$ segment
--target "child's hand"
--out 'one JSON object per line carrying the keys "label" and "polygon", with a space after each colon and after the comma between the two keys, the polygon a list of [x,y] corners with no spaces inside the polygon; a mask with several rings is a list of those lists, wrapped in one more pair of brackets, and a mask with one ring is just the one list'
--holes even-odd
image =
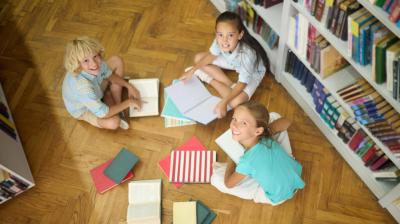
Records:
{"label": "child's hand", "polygon": [[189,70],[183,73],[179,79],[180,80],[184,82],[185,82],[191,79],[194,73],[194,70],[192,69]]}
{"label": "child's hand", "polygon": [[142,103],[140,99],[137,99],[129,98],[129,103],[130,107],[133,107],[134,109],[139,111],[141,108],[141,103]]}
{"label": "child's hand", "polygon": [[128,87],[128,94],[130,98],[132,97],[136,99],[140,99],[141,97],[140,92],[133,86],[131,84],[129,89]]}
{"label": "child's hand", "polygon": [[222,118],[226,116],[227,112],[227,104],[225,100],[222,100],[215,106],[214,111],[217,115],[218,118]]}

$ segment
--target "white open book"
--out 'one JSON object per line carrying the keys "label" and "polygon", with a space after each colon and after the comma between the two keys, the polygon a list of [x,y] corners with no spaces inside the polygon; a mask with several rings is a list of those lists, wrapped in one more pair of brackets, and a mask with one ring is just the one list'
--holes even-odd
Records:
{"label": "white open book", "polygon": [[[232,133],[231,129],[226,130],[221,136],[218,137],[215,141],[220,148],[236,163],[238,163],[241,156],[244,154],[245,150],[243,146],[232,138]],[[292,156],[292,151],[287,131],[283,131],[273,136],[273,137],[278,143],[282,145],[283,149],[288,153],[288,155]],[[270,116],[270,121],[268,122],[271,122],[281,117],[280,116],[279,114],[271,111]]]}
{"label": "white open book", "polygon": [[130,117],[131,117],[154,116],[159,114],[159,79],[155,78],[152,78],[148,79],[133,79],[129,80],[129,83],[133,85],[140,93],[142,102],[142,108],[139,110],[137,110],[132,107],[130,107]]}
{"label": "white open book", "polygon": [[189,80],[185,82],[180,81],[175,83],[165,88],[166,93],[172,100],[175,104],[179,111],[187,117],[199,122],[203,124],[207,124],[217,118],[217,114],[214,112],[214,108],[221,99],[218,97],[211,95],[209,91],[205,87],[195,75]]}
{"label": "white open book", "polygon": [[129,183],[129,192],[128,199],[129,203],[127,213],[127,224],[161,224],[161,179],[155,179],[153,180],[147,180],[133,181]]}

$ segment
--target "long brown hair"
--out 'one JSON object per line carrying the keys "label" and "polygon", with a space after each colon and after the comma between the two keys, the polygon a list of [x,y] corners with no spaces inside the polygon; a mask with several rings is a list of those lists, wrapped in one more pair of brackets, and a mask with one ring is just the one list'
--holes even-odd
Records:
{"label": "long brown hair", "polygon": [[236,13],[228,11],[226,11],[219,15],[216,21],[216,25],[220,22],[231,22],[235,25],[239,32],[239,33],[243,31],[244,31],[244,35],[240,41],[247,45],[251,48],[256,52],[256,57],[255,66],[259,66],[258,65],[260,61],[260,58],[263,63],[266,69],[266,73],[269,74],[270,72],[270,62],[268,57],[267,54],[262,46],[258,42],[255,38],[251,36],[243,24],[243,23],[239,15]]}

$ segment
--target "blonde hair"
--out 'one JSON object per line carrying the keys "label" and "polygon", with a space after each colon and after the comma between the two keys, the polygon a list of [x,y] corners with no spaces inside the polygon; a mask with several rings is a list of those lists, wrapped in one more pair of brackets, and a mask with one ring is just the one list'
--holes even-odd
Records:
{"label": "blonde hair", "polygon": [[67,43],[66,47],[66,51],[64,61],[64,65],[67,71],[72,73],[76,75],[79,74],[80,65],[80,61],[82,60],[89,55],[99,53],[102,57],[103,55],[104,49],[102,45],[96,40],[92,38],[85,36],[81,36],[83,37],[78,37],[71,41]]}
{"label": "blonde hair", "polygon": [[264,131],[260,136],[260,137],[264,137],[268,138],[272,137],[272,134],[269,128],[269,122],[270,118],[269,116],[269,112],[265,106],[257,102],[253,101],[249,101],[239,105],[239,107],[243,107],[247,109],[256,121],[256,125],[258,129],[258,127],[263,127]]}

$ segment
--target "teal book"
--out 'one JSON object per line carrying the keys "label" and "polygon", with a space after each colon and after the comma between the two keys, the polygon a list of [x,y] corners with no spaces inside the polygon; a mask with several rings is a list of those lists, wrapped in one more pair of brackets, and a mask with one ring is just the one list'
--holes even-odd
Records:
{"label": "teal book", "polygon": [[112,161],[110,165],[104,170],[104,175],[105,175],[111,179],[117,184],[121,183],[123,179],[139,160],[139,158],[131,152],[125,148],[122,148],[120,152],[117,155]]}
{"label": "teal book", "polygon": [[[183,115],[178,109],[174,103],[171,99],[171,98],[167,96],[166,91],[164,91],[165,97],[165,101],[163,109],[161,115],[161,117],[178,119],[178,120],[187,121],[192,121],[191,119]],[[174,80],[173,83],[174,83],[178,80]]]}
{"label": "teal book", "polygon": [[197,222],[199,224],[210,224],[216,218],[216,214],[199,200],[196,201],[196,202]]}

